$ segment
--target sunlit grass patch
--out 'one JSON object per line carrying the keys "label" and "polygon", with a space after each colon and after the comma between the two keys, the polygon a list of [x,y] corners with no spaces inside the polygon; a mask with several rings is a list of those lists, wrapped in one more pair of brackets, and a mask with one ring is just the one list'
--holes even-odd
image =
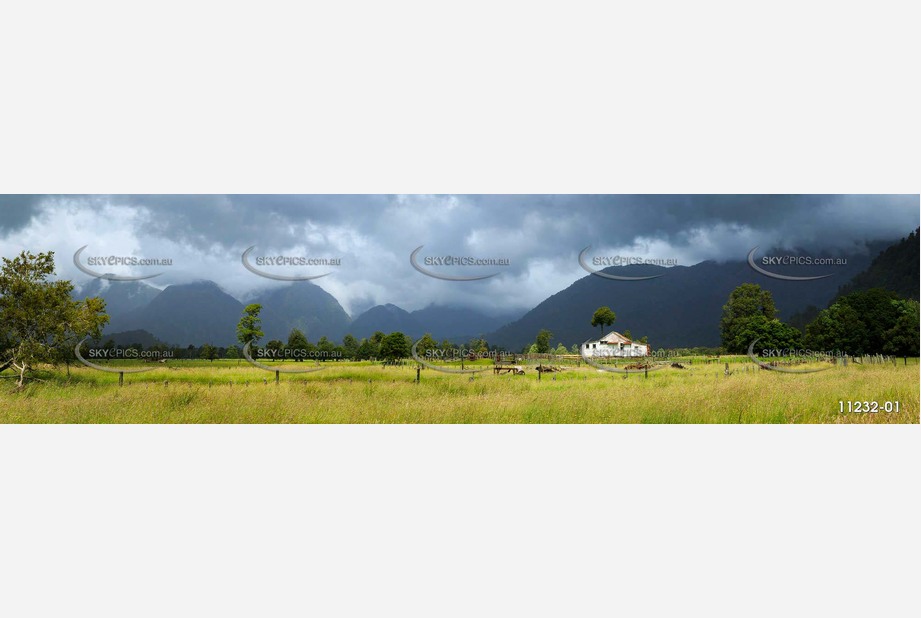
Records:
{"label": "sunlit grass patch", "polygon": [[[688,363],[685,369],[668,368],[648,373],[616,374],[581,365],[569,367],[560,373],[538,375],[534,366],[527,366],[525,375],[494,375],[491,370],[475,374],[451,374],[423,368],[416,384],[416,365],[388,366],[366,363],[329,362],[318,373],[281,374],[276,385],[275,374],[235,361],[177,363],[140,374],[125,374],[124,386],[118,386],[118,375],[80,367],[45,369],[21,391],[16,391],[12,380],[0,380],[0,422],[27,423],[857,423],[878,422],[917,423],[919,391],[918,362],[872,365],[830,366],[818,373],[788,374],[760,369],[752,363],[733,359],[728,376],[724,364],[704,361]],[[899,401],[899,413],[840,414],[839,400]],[[277,364],[285,367],[306,366],[306,362]]]}

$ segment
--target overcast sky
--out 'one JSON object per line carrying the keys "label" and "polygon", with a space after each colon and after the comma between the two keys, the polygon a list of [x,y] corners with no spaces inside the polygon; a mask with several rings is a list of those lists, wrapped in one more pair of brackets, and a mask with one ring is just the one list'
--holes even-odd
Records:
{"label": "overcast sky", "polygon": [[[592,244],[590,256],[625,256],[675,260],[686,267],[704,260],[743,260],[753,246],[838,252],[852,250],[867,241],[900,239],[920,225],[918,196],[520,196],[502,195],[446,196],[194,195],[0,196],[0,255],[10,257],[23,250],[56,252],[57,274],[82,285],[90,279],[73,265],[73,252],[88,244],[82,257],[111,255],[172,259],[172,267],[118,267],[93,269],[125,275],[163,274],[147,282],[158,287],[196,279],[211,279],[242,301],[261,289],[279,284],[250,273],[240,262],[243,251],[255,244],[254,256],[328,257],[342,259],[339,267],[263,267],[265,271],[283,275],[331,274],[314,282],[333,294],[353,316],[375,304],[393,303],[411,311],[433,303],[491,308],[528,309],[587,274],[577,263],[578,252]],[[425,246],[418,257],[450,255],[508,259],[509,267],[430,268],[446,274],[465,276],[500,273],[484,281],[454,282],[428,278],[411,267],[409,255],[419,245]]]}

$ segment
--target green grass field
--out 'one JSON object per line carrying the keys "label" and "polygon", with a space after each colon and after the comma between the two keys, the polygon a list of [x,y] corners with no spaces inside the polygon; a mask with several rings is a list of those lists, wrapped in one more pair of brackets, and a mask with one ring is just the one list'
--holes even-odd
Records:
{"label": "green grass field", "polygon": [[[282,374],[279,385],[274,383],[274,375],[238,361],[178,361],[143,374],[125,374],[125,386],[118,386],[118,375],[81,367],[45,369],[19,392],[9,375],[0,381],[0,423],[869,423],[917,423],[919,419],[919,359],[893,364],[837,366],[819,373],[791,374],[760,370],[741,357],[730,360],[731,376],[724,375],[724,364],[696,362],[683,370],[669,367],[649,374],[631,374],[627,378],[582,365],[539,377],[532,365],[524,375],[493,375],[491,370],[471,376],[422,370],[420,384],[415,384],[416,366],[388,367],[367,363],[328,363],[322,371],[306,374]],[[856,413],[840,412],[840,401],[899,402],[899,413]]]}

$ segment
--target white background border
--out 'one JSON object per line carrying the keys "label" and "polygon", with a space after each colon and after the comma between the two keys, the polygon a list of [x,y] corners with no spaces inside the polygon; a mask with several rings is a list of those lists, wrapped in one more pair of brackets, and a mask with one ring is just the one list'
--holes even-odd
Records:
{"label": "white background border", "polygon": [[[131,9],[121,2],[22,3],[0,7],[3,92],[0,101],[0,192],[290,192],[919,193],[917,17],[909,3],[778,2],[748,7],[742,3],[468,2],[436,10],[431,2],[350,3],[319,7],[308,3],[168,2]],[[11,616],[480,616],[695,615],[716,616],[918,616],[918,427],[0,427],[0,614]]]}

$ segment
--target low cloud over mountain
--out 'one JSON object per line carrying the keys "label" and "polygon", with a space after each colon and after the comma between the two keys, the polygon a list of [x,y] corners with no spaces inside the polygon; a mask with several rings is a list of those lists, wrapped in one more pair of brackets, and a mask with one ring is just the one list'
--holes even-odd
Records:
{"label": "low cloud over mountain", "polygon": [[[23,250],[55,250],[59,275],[83,285],[90,279],[73,264],[74,251],[86,245],[84,257],[127,256],[170,260],[170,266],[115,266],[115,273],[137,275],[163,273],[148,281],[157,288],[209,279],[238,299],[260,297],[284,285],[246,270],[240,255],[251,246],[255,257],[318,257],[339,260],[338,266],[262,266],[269,274],[327,275],[318,281],[353,317],[374,306],[396,305],[410,312],[434,305],[468,308],[490,315],[522,313],[586,275],[577,262],[580,251],[591,244],[593,254],[672,260],[683,267],[706,261],[741,261],[752,247],[852,254],[863,250],[867,241],[894,241],[918,226],[918,196],[744,196],[438,195],[321,196],[251,195],[100,195],[94,196],[0,196],[0,254],[8,256]],[[452,282],[426,276],[411,266],[408,256],[421,245],[420,259],[444,256],[507,260],[507,267],[447,267],[445,273],[496,276],[478,281]]]}

